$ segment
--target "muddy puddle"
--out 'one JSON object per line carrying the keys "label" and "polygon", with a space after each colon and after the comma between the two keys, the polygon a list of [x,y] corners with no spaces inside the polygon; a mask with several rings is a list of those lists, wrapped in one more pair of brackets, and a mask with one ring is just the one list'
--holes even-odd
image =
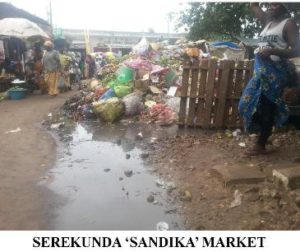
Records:
{"label": "muddy puddle", "polygon": [[144,162],[148,155],[142,148],[143,144],[151,141],[155,141],[163,135],[175,135],[177,127],[164,128],[148,125],[132,123],[122,123],[111,125],[102,125],[98,122],[85,122],[55,130],[59,140],[58,156],[56,166],[48,172],[51,178],[46,185],[60,198],[60,204],[55,209],[55,218],[50,225],[53,229],[60,230],[151,230],[155,230],[160,222],[168,223],[169,229],[184,229],[181,219],[176,212],[176,206],[169,200],[167,192],[175,185],[161,180],[153,171],[152,167],[147,166]]}

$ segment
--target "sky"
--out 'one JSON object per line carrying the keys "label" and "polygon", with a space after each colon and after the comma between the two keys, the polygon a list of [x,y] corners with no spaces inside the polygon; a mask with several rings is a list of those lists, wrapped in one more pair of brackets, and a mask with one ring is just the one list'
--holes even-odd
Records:
{"label": "sky", "polygon": [[184,0],[99,0],[13,0],[5,0],[17,7],[25,10],[48,21],[47,10],[49,11],[50,1],[52,6],[52,12],[53,26],[59,28],[64,28],[106,30],[123,31],[146,32],[151,28],[156,32],[175,32],[174,27],[174,22],[168,22],[167,14],[171,12],[177,12],[183,9],[185,5]]}

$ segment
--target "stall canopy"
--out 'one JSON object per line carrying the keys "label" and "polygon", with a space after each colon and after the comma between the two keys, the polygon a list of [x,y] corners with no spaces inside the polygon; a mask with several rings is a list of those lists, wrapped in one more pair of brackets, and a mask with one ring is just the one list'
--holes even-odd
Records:
{"label": "stall canopy", "polygon": [[52,29],[49,23],[43,19],[36,16],[24,10],[18,8],[9,3],[5,2],[0,2],[0,19],[7,18],[24,18],[30,20],[30,21],[35,23],[40,27],[50,36],[52,36]]}
{"label": "stall canopy", "polygon": [[27,38],[36,36],[40,36],[44,38],[49,38],[48,34],[44,31],[36,24],[26,19],[22,18],[5,18],[1,20],[0,21],[0,36],[14,37],[19,38]]}

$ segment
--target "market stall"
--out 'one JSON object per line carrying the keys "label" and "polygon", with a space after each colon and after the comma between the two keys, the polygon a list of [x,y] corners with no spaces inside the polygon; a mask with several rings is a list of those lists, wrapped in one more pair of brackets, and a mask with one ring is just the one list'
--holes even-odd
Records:
{"label": "market stall", "polygon": [[10,88],[13,80],[23,80],[24,84],[23,86],[27,88],[31,88],[35,60],[39,51],[41,55],[41,49],[38,50],[38,44],[45,39],[49,39],[48,34],[43,31],[38,25],[24,18],[5,18],[0,21],[0,43],[3,47],[0,47],[1,55],[0,59],[1,83],[0,91],[3,92]]}

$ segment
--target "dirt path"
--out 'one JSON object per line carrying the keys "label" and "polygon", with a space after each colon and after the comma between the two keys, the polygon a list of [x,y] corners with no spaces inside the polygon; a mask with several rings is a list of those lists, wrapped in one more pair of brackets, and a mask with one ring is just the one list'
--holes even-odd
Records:
{"label": "dirt path", "polygon": [[[229,138],[223,133],[215,133],[192,135],[177,136],[161,139],[150,147],[152,150],[150,163],[157,167],[158,174],[168,181],[175,183],[176,188],[169,193],[177,207],[176,211],[184,216],[186,228],[194,229],[215,230],[300,230],[300,190],[287,190],[272,177],[272,170],[291,167],[299,168],[300,132],[293,130],[273,135],[272,140],[273,146],[267,146],[274,149],[268,155],[248,158],[243,156],[243,149],[238,144],[243,141],[248,147],[252,139],[248,138],[238,140],[233,137]],[[266,175],[266,181],[254,184],[240,184],[225,186],[213,168],[218,166],[223,170],[226,166],[235,167],[244,171],[259,170]],[[234,201],[234,195],[236,190],[241,197],[238,204],[232,205]]]}
{"label": "dirt path", "polygon": [[[41,126],[42,121],[47,118],[48,114],[57,110],[64,103],[65,99],[73,95],[76,91],[73,91],[59,95],[55,99],[46,95],[33,95],[23,100],[17,101],[6,100],[0,103],[0,170],[0,230],[46,229],[50,228],[47,223],[51,215],[50,209],[54,207],[50,199],[51,195],[47,189],[37,184],[41,179],[47,169],[52,166],[55,161],[56,145],[54,140]],[[5,133],[8,131],[17,129],[18,127],[22,131],[15,133]]]}

